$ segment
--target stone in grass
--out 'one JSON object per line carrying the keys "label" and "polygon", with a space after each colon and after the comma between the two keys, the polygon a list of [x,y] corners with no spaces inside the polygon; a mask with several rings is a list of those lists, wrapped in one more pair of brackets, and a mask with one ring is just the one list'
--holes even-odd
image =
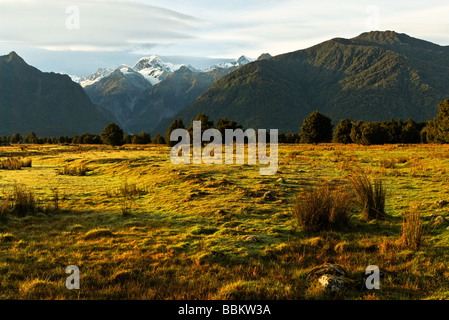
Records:
{"label": "stone in grass", "polygon": [[320,277],[320,276],[328,274],[337,276],[346,277],[346,273],[344,269],[340,266],[335,264],[324,264],[324,265],[314,268],[309,274],[309,276]]}
{"label": "stone in grass", "polygon": [[245,243],[246,242],[250,242],[255,243],[261,242],[261,239],[255,236],[248,236],[244,238]]}
{"label": "stone in grass", "polygon": [[103,238],[115,237],[115,235],[111,230],[107,229],[95,229],[88,232],[84,235],[84,240],[92,240],[96,239]]}
{"label": "stone in grass", "polygon": [[335,293],[339,293],[349,285],[352,281],[348,278],[347,278],[345,270],[341,266],[333,264],[325,264],[315,268],[309,273],[309,277],[318,278],[318,282],[323,288],[326,292]]}
{"label": "stone in grass", "polygon": [[321,276],[318,281],[323,288],[326,292],[334,293],[338,293],[345,289],[348,283],[344,278],[340,277],[330,274],[326,274],[322,276]]}
{"label": "stone in grass", "polygon": [[284,177],[283,179],[282,177],[278,179],[277,182],[280,183],[284,184],[285,182]]}

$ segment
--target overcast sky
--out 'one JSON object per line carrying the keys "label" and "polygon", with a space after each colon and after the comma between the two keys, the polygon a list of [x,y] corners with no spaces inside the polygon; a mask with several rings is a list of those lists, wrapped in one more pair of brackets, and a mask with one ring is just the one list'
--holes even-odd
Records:
{"label": "overcast sky", "polygon": [[[449,2],[445,0],[370,1],[358,0],[343,1],[319,0],[310,1],[292,0],[228,0],[224,1],[198,0],[70,0],[0,0],[0,56],[14,50],[29,63],[44,71],[64,72],[81,76],[94,72],[99,67],[115,67],[123,63],[132,65],[139,57],[155,54],[165,57],[174,56],[221,58],[237,58],[243,54],[254,58],[265,52],[275,55],[306,48],[335,37],[352,38],[363,32],[375,30],[392,30],[444,45],[449,45]],[[174,62],[193,62],[195,60],[184,58]]]}

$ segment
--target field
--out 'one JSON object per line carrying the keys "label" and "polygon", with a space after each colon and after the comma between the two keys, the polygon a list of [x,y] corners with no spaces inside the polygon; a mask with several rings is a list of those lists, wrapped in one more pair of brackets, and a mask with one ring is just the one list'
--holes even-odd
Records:
{"label": "field", "polygon": [[[449,216],[449,207],[438,201],[449,200],[449,147],[441,145],[396,145],[367,147],[352,145],[281,145],[279,149],[279,172],[274,176],[259,176],[259,166],[241,165],[217,166],[173,165],[169,158],[170,148],[161,146],[126,146],[119,148],[100,146],[50,146],[23,145],[0,148],[1,159],[20,157],[32,160],[32,166],[14,170],[0,170],[0,299],[236,299],[382,299],[449,299],[449,233],[447,219],[435,224],[434,215]],[[386,208],[389,219],[369,221],[362,219],[360,208],[356,207],[347,227],[335,231],[309,232],[302,230],[292,212],[292,206],[299,192],[326,182],[335,185],[349,185],[347,174],[354,167],[371,178],[381,178],[387,191]],[[325,263],[338,264],[346,270],[352,284],[336,295],[323,290],[315,279],[308,276],[311,270]],[[423,241],[417,249],[400,243],[403,215],[411,210],[420,213],[425,229]],[[32,194],[37,209],[32,213],[20,215],[10,212],[11,195],[18,189]],[[378,266],[382,273],[380,290],[367,290],[364,286],[365,269],[372,264]],[[81,290],[68,290],[64,284],[68,276],[65,271],[70,264],[80,267]]]}

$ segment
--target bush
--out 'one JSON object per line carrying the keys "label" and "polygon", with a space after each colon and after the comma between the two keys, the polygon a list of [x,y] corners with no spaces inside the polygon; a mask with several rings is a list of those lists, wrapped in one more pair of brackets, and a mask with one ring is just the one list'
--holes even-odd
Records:
{"label": "bush", "polygon": [[352,205],[353,207],[352,195],[342,187],[334,189],[329,184],[325,184],[319,187],[304,191],[297,197],[293,206],[293,213],[299,224],[304,230],[314,232],[332,229],[337,230],[346,227],[352,214]]}
{"label": "bush", "polygon": [[387,218],[385,211],[385,205],[386,193],[382,180],[378,179],[374,180],[373,184],[364,173],[359,174],[354,174],[348,177],[348,179],[354,187],[355,191],[358,196],[359,203],[362,209],[362,214],[364,218],[368,221]]}

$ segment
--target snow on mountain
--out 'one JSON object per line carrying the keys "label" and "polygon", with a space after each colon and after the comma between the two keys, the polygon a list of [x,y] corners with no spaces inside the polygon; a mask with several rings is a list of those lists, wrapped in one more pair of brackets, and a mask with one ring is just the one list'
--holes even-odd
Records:
{"label": "snow on mountain", "polygon": [[80,83],[81,86],[84,87],[91,85],[97,82],[103,78],[111,74],[114,70],[115,69],[109,68],[99,68],[96,72],[86,77],[82,78],[81,77],[79,81],[74,81]]}
{"label": "snow on mountain", "polygon": [[166,76],[180,69],[184,65],[175,65],[171,63],[167,63],[162,61],[162,59],[157,56],[153,55],[154,56],[146,57],[142,58],[135,64],[134,69],[139,72],[153,85],[154,85],[165,79]]}
{"label": "snow on mountain", "polygon": [[222,62],[205,69],[197,69],[191,65],[175,64],[169,62],[165,62],[159,57],[155,55],[141,58],[133,67],[122,65],[116,69],[106,68],[101,68],[91,75],[84,78],[80,78],[75,76],[71,76],[72,80],[78,83],[83,87],[89,86],[110,75],[116,70],[119,69],[125,76],[137,72],[141,74],[150,85],[154,85],[164,80],[169,75],[178,70],[184,66],[194,72],[209,72],[221,67],[223,69],[242,66],[254,61],[254,60],[242,55],[240,58],[230,62]]}
{"label": "snow on mountain", "polygon": [[229,62],[222,62],[218,64],[216,64],[210,67],[205,69],[204,72],[207,72],[212,71],[219,68],[225,69],[233,67],[240,67],[250,63],[254,61],[254,59],[249,58],[243,55],[239,58],[233,61]]}

